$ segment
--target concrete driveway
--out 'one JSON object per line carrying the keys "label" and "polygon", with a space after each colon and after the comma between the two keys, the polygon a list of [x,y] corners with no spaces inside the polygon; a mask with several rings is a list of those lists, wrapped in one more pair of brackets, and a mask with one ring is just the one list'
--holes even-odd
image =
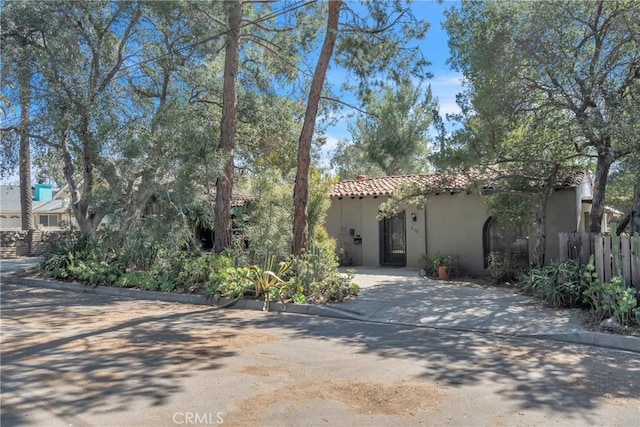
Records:
{"label": "concrete driveway", "polygon": [[557,310],[546,307],[537,300],[518,293],[517,289],[485,288],[463,280],[443,281],[419,276],[417,270],[392,268],[356,268],[357,273],[354,281],[360,285],[361,293],[356,299],[332,306],[371,321],[469,331],[478,331],[514,335],[548,335],[586,332],[576,310]]}

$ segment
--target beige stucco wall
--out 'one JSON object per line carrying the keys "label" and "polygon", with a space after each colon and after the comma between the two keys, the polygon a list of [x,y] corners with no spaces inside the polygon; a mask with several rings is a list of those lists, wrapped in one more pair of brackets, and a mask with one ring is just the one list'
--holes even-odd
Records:
{"label": "beige stucco wall", "polygon": [[[405,214],[407,259],[407,267],[421,268],[420,259],[427,251],[459,256],[461,265],[468,272],[478,274],[483,273],[482,228],[488,216],[480,196],[462,193],[448,194],[431,196],[426,206],[426,210],[422,208],[408,207]],[[338,246],[346,250],[354,265],[378,266],[380,262],[380,250],[379,223],[376,217],[380,205],[387,197],[332,198],[332,203],[327,215],[326,226],[328,233],[337,240]],[[354,237],[361,236],[362,245],[354,245],[349,233],[349,229],[354,229]],[[415,222],[412,218],[413,213],[417,217]]]}
{"label": "beige stucco wall", "polygon": [[[581,209],[580,206],[576,201],[576,191],[573,189],[564,189],[552,192],[548,202],[547,213],[547,231],[546,254],[546,262],[553,262],[558,260],[558,233],[563,232],[570,232],[577,231],[578,223],[577,218],[579,218]],[[535,243],[535,234],[531,234],[530,242]],[[530,251],[531,256],[533,251]]]}
{"label": "beige stucco wall", "polygon": [[485,274],[483,257],[482,236],[483,227],[489,216],[483,201],[479,195],[463,193],[432,195],[427,202],[427,247],[430,254],[437,252],[447,255],[455,255],[459,257],[460,266],[464,272],[472,274]]}
{"label": "beige stucco wall", "polygon": [[[337,247],[345,249],[353,265],[363,265],[374,266],[379,264],[379,240],[378,221],[376,217],[379,206],[386,198],[382,197],[378,198],[368,197],[360,198],[356,197],[352,198],[347,197],[342,199],[334,198],[328,211],[325,225],[330,236],[336,239]],[[361,239],[361,244],[354,243],[355,238]],[[349,232],[353,228],[353,237]]]}
{"label": "beige stucco wall", "polygon": [[[419,261],[422,255],[438,252],[442,254],[458,256],[462,268],[465,273],[477,275],[489,273],[484,267],[483,240],[482,234],[484,225],[489,216],[482,197],[476,194],[457,193],[453,194],[430,195],[425,209],[408,207],[406,213],[407,267],[421,268]],[[348,198],[333,198],[326,220],[327,231],[346,249],[354,265],[376,266],[380,265],[380,256],[379,225],[376,217],[379,206],[387,197]],[[550,194],[547,215],[547,262],[555,261],[558,257],[558,232],[576,231],[579,206],[576,202],[576,192],[572,189],[563,189]],[[349,236],[349,229],[354,229],[354,237],[361,236],[362,245],[353,245],[353,238]],[[535,243],[535,228],[530,233],[530,257]],[[417,220],[413,223],[411,213],[416,213]]]}

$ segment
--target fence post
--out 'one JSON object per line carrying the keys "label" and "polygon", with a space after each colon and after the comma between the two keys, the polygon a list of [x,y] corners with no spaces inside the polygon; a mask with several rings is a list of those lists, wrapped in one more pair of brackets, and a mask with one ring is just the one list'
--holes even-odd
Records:
{"label": "fence post", "polygon": [[569,243],[570,235],[568,232],[560,232],[559,235],[559,262],[563,262],[570,259]]}

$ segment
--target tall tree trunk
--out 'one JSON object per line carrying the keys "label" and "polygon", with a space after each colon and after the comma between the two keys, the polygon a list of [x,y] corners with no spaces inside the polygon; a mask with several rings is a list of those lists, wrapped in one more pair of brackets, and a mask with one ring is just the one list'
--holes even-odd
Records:
{"label": "tall tree trunk", "polygon": [[548,202],[549,192],[546,187],[542,194],[539,195],[538,200],[538,208],[535,216],[536,224],[536,241],[533,252],[533,262],[535,267],[540,267],[544,266],[546,254],[546,219],[547,215],[546,210]]}
{"label": "tall tree trunk", "polygon": [[591,209],[589,219],[589,231],[593,233],[601,233],[601,228],[602,218],[604,211],[605,194],[608,175],[612,162],[611,155],[607,153],[599,153],[596,166],[595,179]]}
{"label": "tall tree trunk", "polygon": [[342,0],[331,0],[329,4],[329,8],[326,35],[314,73],[308,99],[304,121],[299,140],[297,160],[297,170],[294,188],[294,212],[293,235],[293,255],[301,255],[306,251],[308,239],[308,214],[307,210],[308,198],[309,171],[311,152],[311,145],[314,132],[318,108],[326,74],[333,52],[337,35],[340,11],[343,4]]}
{"label": "tall tree trunk", "polygon": [[539,195],[538,200],[538,208],[536,214],[536,242],[533,253],[533,261],[536,267],[540,268],[544,266],[546,259],[546,251],[547,211],[548,201],[555,182],[556,182],[560,165],[556,164],[547,177],[544,184],[542,191]]}
{"label": "tall tree trunk", "polygon": [[22,230],[34,230],[33,207],[33,198],[31,176],[31,162],[29,137],[30,129],[31,80],[32,76],[31,63],[23,46],[23,50],[20,54],[18,67],[19,85],[20,120],[19,135],[19,167],[20,187],[21,209],[21,226]]}
{"label": "tall tree trunk", "polygon": [[89,213],[88,195],[92,193],[93,189],[93,168],[87,147],[83,154],[83,164],[85,169],[83,174],[82,187],[82,195],[79,189],[79,184],[76,178],[76,170],[74,166],[74,162],[69,147],[70,130],[66,129],[61,132],[60,144],[61,152],[64,164],[63,171],[66,181],[69,186],[69,191],[71,198],[71,208],[80,230],[81,236],[84,238],[91,239],[95,238],[96,229],[103,217],[94,213]]}
{"label": "tall tree trunk", "polygon": [[240,28],[242,13],[242,5],[239,0],[235,0],[230,4],[228,20],[229,29],[226,40],[223,88],[223,103],[221,125],[221,135],[219,147],[225,160],[223,176],[219,177],[216,182],[216,191],[214,219],[214,253],[219,253],[226,249],[231,244],[231,201],[233,189],[234,160],[237,120],[237,95],[236,90],[239,59]]}

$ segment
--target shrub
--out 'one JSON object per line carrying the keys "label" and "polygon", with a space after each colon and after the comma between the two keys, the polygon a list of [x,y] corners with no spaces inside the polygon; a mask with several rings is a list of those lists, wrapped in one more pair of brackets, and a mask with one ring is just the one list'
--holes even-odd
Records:
{"label": "shrub", "polygon": [[350,296],[358,295],[359,289],[358,285],[352,282],[354,275],[353,270],[349,270],[345,273],[341,273],[337,270],[330,274],[321,281],[313,283],[309,297],[317,303],[336,302],[342,301]]}
{"label": "shrub", "polygon": [[205,284],[207,284],[209,291],[213,292],[219,286],[222,279],[221,272],[229,268],[233,267],[231,259],[223,255],[206,254],[186,261],[176,280],[178,286],[182,287],[185,291],[197,293],[203,291]]}
{"label": "shrub", "polygon": [[110,285],[116,282],[122,271],[110,261],[108,254],[102,247],[98,241],[89,239],[73,239],[61,242],[53,246],[51,251],[38,266],[41,271],[57,279],[70,280],[76,280],[87,283],[92,286],[101,285]]}
{"label": "shrub", "polygon": [[584,292],[584,302],[589,304],[591,312],[594,317],[597,321],[607,318],[611,318],[619,324],[623,326],[627,326],[635,322],[640,311],[635,289],[626,287],[622,278],[618,276],[612,278],[610,282],[601,282],[597,277],[593,261],[593,257],[591,257],[590,262],[586,268],[583,277],[587,287]]}
{"label": "shrub", "polygon": [[125,288],[138,288],[150,291],[155,291],[159,289],[159,284],[157,280],[151,275],[147,272],[139,270],[125,273],[120,277],[117,283],[117,286]]}
{"label": "shrub", "polygon": [[155,264],[160,248],[159,242],[150,233],[140,230],[131,235],[127,235],[121,242],[117,242],[114,250],[117,254],[118,263],[127,271],[135,270],[150,271],[152,266]]}
{"label": "shrub", "polygon": [[523,290],[528,293],[538,297],[555,307],[579,307],[583,303],[582,294],[586,288],[582,275],[583,270],[578,262],[572,260],[566,262],[550,264],[542,268],[532,269],[528,274],[523,276]]}
{"label": "shrub", "polygon": [[246,294],[254,289],[254,281],[251,269],[247,267],[228,267],[223,270],[218,272],[204,283],[202,294],[206,296],[215,298],[224,297],[236,298]]}

